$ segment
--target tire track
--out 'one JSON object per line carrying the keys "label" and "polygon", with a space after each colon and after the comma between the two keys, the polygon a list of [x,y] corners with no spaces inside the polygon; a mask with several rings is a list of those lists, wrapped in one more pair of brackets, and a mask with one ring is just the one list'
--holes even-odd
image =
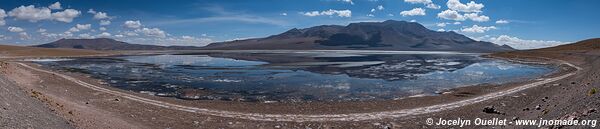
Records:
{"label": "tire track", "polygon": [[345,121],[356,121],[373,120],[391,118],[395,118],[418,115],[443,111],[477,103],[510,94],[541,85],[566,78],[576,74],[582,68],[561,60],[562,63],[577,69],[576,71],[552,78],[542,78],[542,80],[503,91],[488,94],[469,99],[443,104],[432,105],[418,108],[397,110],[377,112],[359,113],[337,114],[310,115],[298,114],[272,114],[250,113],[221,110],[187,106],[164,102],[141,97],[113,90],[90,84],[66,75],[50,71],[35,68],[23,63],[17,62],[20,65],[35,71],[56,75],[79,85],[98,91],[129,99],[135,101],[161,107],[169,109],[214,116],[251,120],[260,121],[277,121],[298,122],[302,122]]}

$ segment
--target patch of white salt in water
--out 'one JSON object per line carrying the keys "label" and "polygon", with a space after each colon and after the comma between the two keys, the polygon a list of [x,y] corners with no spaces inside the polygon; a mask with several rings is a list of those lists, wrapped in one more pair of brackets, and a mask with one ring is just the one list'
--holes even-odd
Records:
{"label": "patch of white salt in water", "polygon": [[62,58],[41,58],[39,59],[24,59],[23,61],[39,62],[50,62],[65,61],[69,61],[74,59]]}

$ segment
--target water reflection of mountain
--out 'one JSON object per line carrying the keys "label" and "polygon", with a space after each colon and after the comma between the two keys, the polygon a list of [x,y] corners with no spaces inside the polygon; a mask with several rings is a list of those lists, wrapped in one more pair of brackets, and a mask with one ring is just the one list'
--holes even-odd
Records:
{"label": "water reflection of mountain", "polygon": [[228,58],[243,60],[268,62],[269,64],[262,66],[277,69],[282,69],[303,70],[323,74],[344,74],[353,77],[362,78],[381,79],[391,81],[398,80],[413,79],[426,74],[439,71],[450,71],[458,70],[477,62],[480,59],[475,55],[462,55],[440,54],[353,54],[313,54],[265,53],[203,53],[211,57]]}

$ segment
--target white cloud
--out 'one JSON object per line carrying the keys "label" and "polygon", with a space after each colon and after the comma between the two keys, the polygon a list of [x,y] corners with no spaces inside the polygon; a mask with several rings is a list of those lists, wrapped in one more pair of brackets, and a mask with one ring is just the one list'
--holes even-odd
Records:
{"label": "white cloud", "polygon": [[91,29],[91,24],[76,24],[76,28],[82,30],[86,30]]}
{"label": "white cloud", "polygon": [[5,11],[6,10],[0,9],[0,26],[2,26],[6,25],[6,20],[5,22],[4,18],[7,17],[7,15]]}
{"label": "white cloud", "polygon": [[78,37],[80,38],[87,39],[91,39],[96,37],[92,36],[88,33],[83,33],[85,34],[79,34]]}
{"label": "white cloud", "polygon": [[498,29],[494,26],[483,26],[473,25],[472,27],[462,28],[461,30],[462,32],[475,33],[483,33],[490,30],[493,30]]}
{"label": "white cloud", "polygon": [[125,27],[135,29],[140,28],[142,25],[140,21],[139,20],[135,21],[133,21],[129,20],[131,21],[126,21],[124,24]]}
{"label": "white cloud", "polygon": [[499,24],[506,24],[511,23],[509,21],[505,20],[499,20],[494,23]]}
{"label": "white cloud", "polygon": [[89,9],[87,13],[94,14],[93,18],[99,20],[107,19],[111,19],[113,17],[108,16],[108,14],[104,12],[98,12],[92,9]]}
{"label": "white cloud", "polygon": [[445,29],[438,29],[437,31],[441,32],[445,32]]}
{"label": "white cloud", "polygon": [[125,35],[117,34],[119,35],[114,35],[114,37],[119,38],[125,37],[123,36]]}
{"label": "white cloud", "polygon": [[450,20],[460,21],[464,21],[465,19],[465,17],[457,12],[458,11],[450,10],[446,10],[444,11],[443,11],[437,14],[437,17],[440,18]]}
{"label": "white cloud", "polygon": [[489,17],[484,15],[480,15],[477,13],[471,13],[463,15],[467,18],[473,20],[471,21],[482,22],[489,21]]}
{"label": "white cloud", "polygon": [[96,14],[98,12],[94,11],[96,10],[90,9],[86,12],[92,14]]}
{"label": "white cloud", "polygon": [[438,9],[442,8],[440,6],[435,4],[430,0],[405,0],[403,1],[408,3],[415,4],[422,4],[426,5],[427,8],[434,9]]}
{"label": "white cloud", "polygon": [[15,18],[15,19],[22,20],[27,20],[31,22],[36,22],[42,20],[47,20],[52,18],[50,9],[46,8],[37,8],[33,5],[28,5],[30,6],[22,6],[15,8],[12,10],[8,12],[8,15]]}
{"label": "white cloud", "polygon": [[480,3],[476,3],[473,1],[468,2],[470,3],[464,4],[462,3],[458,0],[448,0],[447,5],[449,9],[458,11],[463,12],[481,12],[481,10],[484,6],[484,5]]}
{"label": "white cloud", "polygon": [[329,9],[329,10],[318,12],[320,11],[314,11],[302,13],[302,15],[309,16],[329,16],[336,15],[340,17],[351,17],[351,11],[349,10],[337,10]]}
{"label": "white cloud", "polygon": [[19,27],[15,27],[11,26],[7,28],[9,30],[7,31],[18,33],[18,32],[22,32],[26,30],[24,29]]}
{"label": "white cloud", "polygon": [[134,31],[140,33],[141,33],[147,36],[157,37],[161,38],[165,38],[166,37],[166,33],[163,31],[157,28],[141,28],[143,29],[138,29]]}
{"label": "white cloud", "polygon": [[95,37],[110,37],[111,35],[111,34],[107,32],[103,32],[99,34]]}
{"label": "white cloud", "polygon": [[68,23],[72,22],[74,18],[78,17],[81,13],[80,11],[72,9],[67,9],[61,12],[58,12],[52,13],[52,16],[55,20],[64,22]]}
{"label": "white cloud", "polygon": [[46,32],[48,30],[41,28],[40,27],[37,31],[37,32],[42,33]]}
{"label": "white cloud", "polygon": [[457,25],[461,24],[461,22],[455,22],[452,24]]}
{"label": "white cloud", "polygon": [[102,31],[106,31],[108,29],[104,27],[100,27],[99,30]]}
{"label": "white cloud", "polygon": [[107,20],[101,20],[99,24],[103,26],[110,25],[111,23],[111,21]]}
{"label": "white cloud", "polygon": [[280,15],[285,16],[289,15],[286,13],[281,13]]}
{"label": "white cloud", "polygon": [[58,9],[62,9],[61,4],[60,2],[55,2],[55,3],[48,6],[49,9],[58,10]]}
{"label": "white cloud", "polygon": [[345,3],[350,3],[351,5],[355,5],[354,4],[352,0],[336,0],[338,1],[347,2]]}
{"label": "white cloud", "polygon": [[410,22],[417,22],[417,21],[413,19],[413,20],[408,21]]}
{"label": "white cloud", "polygon": [[501,35],[497,37],[494,37],[488,36],[481,39],[479,40],[495,43],[500,45],[504,45],[505,44],[517,49],[529,49],[542,48],[555,46],[570,43],[568,42],[555,41],[537,40],[531,40],[521,39],[517,37],[514,37],[506,35]]}
{"label": "white cloud", "polygon": [[31,38],[28,34],[27,32],[21,32],[18,34],[21,40],[26,40]]}
{"label": "white cloud", "polygon": [[437,14],[438,18],[446,19],[448,20],[463,21],[468,19],[474,21],[478,22],[482,22],[489,21],[490,18],[487,16],[483,15],[479,15],[479,13],[471,13],[465,14],[463,15],[458,12],[454,10],[446,10],[439,13]]}
{"label": "white cloud", "polygon": [[78,17],[81,13],[80,11],[72,9],[67,9],[61,12],[58,12],[52,13],[50,9],[45,7],[37,8],[33,5],[28,5],[30,6],[21,6],[14,9],[9,12],[8,13],[9,16],[13,17],[18,20],[27,20],[31,22],[35,22],[43,20],[53,20],[70,23],[74,18]]}
{"label": "white cloud", "polygon": [[122,36],[123,35],[132,37],[130,36],[137,36],[139,35],[135,32],[130,31],[129,31],[122,32]]}
{"label": "white cloud", "polygon": [[87,30],[91,29],[91,24],[76,24],[76,26],[69,29],[68,32],[78,32],[82,30]]}
{"label": "white cloud", "polygon": [[448,24],[450,23],[437,23],[436,26],[440,27],[444,27]]}
{"label": "white cloud", "polygon": [[385,9],[382,5],[378,5],[380,6],[377,6],[377,10],[384,10]]}
{"label": "white cloud", "polygon": [[95,14],[93,18],[96,19],[109,19],[110,17],[106,14],[108,13],[101,12],[99,12]]}
{"label": "white cloud", "polygon": [[428,3],[426,7],[432,9],[440,9],[441,7],[441,6],[431,3],[429,5]]}
{"label": "white cloud", "polygon": [[423,16],[421,15],[426,15],[425,10],[421,8],[414,8],[414,9],[406,11],[404,11],[400,12],[400,15],[405,16],[414,16],[419,15]]}

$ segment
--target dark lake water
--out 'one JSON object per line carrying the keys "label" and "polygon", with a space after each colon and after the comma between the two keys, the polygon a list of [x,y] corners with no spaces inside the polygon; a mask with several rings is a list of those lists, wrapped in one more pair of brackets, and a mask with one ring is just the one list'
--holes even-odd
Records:
{"label": "dark lake water", "polygon": [[394,99],[417,95],[431,95],[440,90],[484,83],[497,84],[535,78],[551,72],[553,68],[546,66],[517,64],[500,60],[482,58],[477,54],[433,52],[361,51],[272,51],[266,52],[255,51],[247,52],[196,53],[95,58],[81,58],[65,60],[45,61],[34,61],[52,69],[86,73],[94,77],[105,81],[108,85],[128,90],[160,96],[188,99],[200,99],[267,102],[320,101],[353,101]]}

